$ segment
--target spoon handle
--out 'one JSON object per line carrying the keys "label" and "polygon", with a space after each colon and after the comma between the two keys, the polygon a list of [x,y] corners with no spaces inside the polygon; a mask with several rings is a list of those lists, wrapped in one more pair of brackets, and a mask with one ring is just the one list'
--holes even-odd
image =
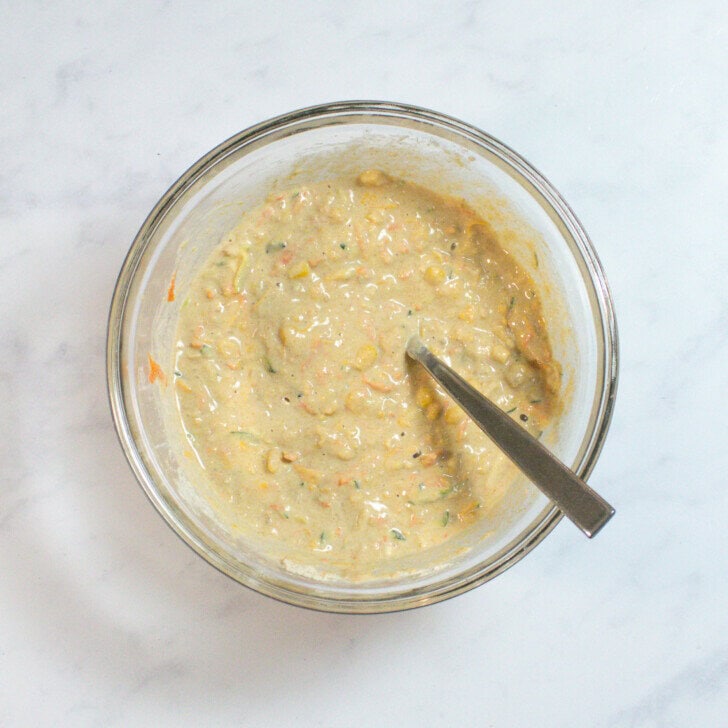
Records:
{"label": "spoon handle", "polygon": [[453,370],[429,351],[419,338],[413,335],[407,343],[407,354],[422,365],[475,422],[539,489],[559,507],[564,514],[590,538],[594,536],[614,514],[614,509],[582,480],[556,458],[535,438],[496,405],[469,384]]}

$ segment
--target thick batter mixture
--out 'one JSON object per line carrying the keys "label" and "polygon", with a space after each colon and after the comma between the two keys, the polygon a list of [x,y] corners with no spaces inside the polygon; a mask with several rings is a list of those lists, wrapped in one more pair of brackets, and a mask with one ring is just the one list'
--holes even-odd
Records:
{"label": "thick batter mixture", "polygon": [[511,470],[495,447],[434,384],[425,372],[404,357],[408,336],[417,332],[428,346],[535,435],[542,430],[556,408],[560,374],[552,356],[534,283],[500,246],[492,229],[461,201],[442,196],[371,169],[358,177],[291,189],[246,214],[215,251],[194,282],[179,316],[175,385],[181,418],[195,454],[226,507],[225,519],[246,535],[284,546],[291,562],[320,564],[345,574],[360,575],[384,560],[435,546],[472,525],[508,487]]}

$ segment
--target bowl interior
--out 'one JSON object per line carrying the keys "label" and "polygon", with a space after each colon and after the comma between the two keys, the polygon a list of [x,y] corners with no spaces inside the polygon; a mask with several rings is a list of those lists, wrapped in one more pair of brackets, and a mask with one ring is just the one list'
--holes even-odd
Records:
{"label": "bowl interior", "polygon": [[[460,540],[408,560],[389,564],[364,582],[352,583],[304,568],[283,568],[282,553],[263,552],[219,519],[198,464],[182,454],[187,448],[176,412],[173,385],[176,318],[193,277],[225,233],[235,225],[243,211],[262,202],[270,192],[376,167],[445,194],[460,196],[493,225],[506,247],[532,276],[540,290],[554,354],[564,370],[564,408],[559,421],[544,434],[546,444],[565,462],[586,476],[598,452],[605,416],[605,398],[612,379],[605,335],[610,333],[603,309],[606,290],[593,282],[601,274],[577,221],[551,188],[508,149],[469,128],[414,114],[357,113],[337,113],[292,117],[255,128],[221,145],[184,175],[152,212],[136,240],[120,278],[112,314],[110,340],[112,367],[112,401],[121,438],[135,471],[153,502],[179,534],[215,566],[242,582],[272,596],[308,606],[349,611],[375,611],[427,603],[487,579],[509,565],[547,533],[560,516],[547,500],[513,469],[513,485],[477,527]],[[149,381],[149,355],[162,365],[168,385]],[[176,278],[176,300],[166,300],[172,275]]]}

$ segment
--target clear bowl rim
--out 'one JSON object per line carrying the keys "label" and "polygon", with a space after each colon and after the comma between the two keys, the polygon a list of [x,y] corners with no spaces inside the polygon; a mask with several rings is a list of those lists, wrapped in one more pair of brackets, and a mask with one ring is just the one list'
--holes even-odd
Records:
{"label": "clear bowl rim", "polygon": [[337,117],[369,117],[399,119],[443,128],[492,152],[536,188],[567,228],[588,271],[600,314],[603,352],[604,383],[590,440],[577,472],[585,480],[593,470],[603,446],[612,418],[618,385],[619,353],[618,333],[612,295],[600,260],[588,235],[568,203],[548,180],[517,152],[477,127],[445,114],[414,105],[381,101],[354,100],[327,103],[298,109],[266,120],[247,128],[225,140],[195,162],[168,188],[147,216],[133,240],[116,280],[108,315],[106,357],[107,391],[116,433],[126,458],[143,491],[174,533],[207,562],[235,581],[279,601],[314,610],[344,613],[379,613],[411,609],[445,600],[479,586],[511,567],[532,550],[551,532],[562,518],[562,513],[553,505],[533,529],[524,531],[498,554],[488,568],[482,563],[450,578],[444,585],[425,593],[398,593],[394,597],[345,599],[295,591],[270,581],[251,579],[237,571],[180,521],[180,513],[169,505],[156,488],[132,433],[124,402],[121,362],[123,319],[134,274],[157,226],[188,188],[203,174],[230,154],[285,128],[300,126]]}

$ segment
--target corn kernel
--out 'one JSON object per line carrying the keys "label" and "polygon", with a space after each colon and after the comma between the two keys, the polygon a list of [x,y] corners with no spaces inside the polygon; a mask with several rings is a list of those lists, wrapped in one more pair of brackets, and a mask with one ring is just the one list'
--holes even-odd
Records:
{"label": "corn kernel", "polygon": [[310,273],[310,267],[307,261],[301,261],[290,268],[288,272],[288,277],[292,279],[297,279],[307,277]]}
{"label": "corn kernel", "polygon": [[457,406],[453,405],[446,410],[444,416],[445,421],[449,424],[457,424],[462,421],[463,417],[463,411]]}
{"label": "corn kernel", "polygon": [[368,344],[359,348],[357,352],[354,364],[355,368],[360,371],[364,371],[373,365],[378,358],[378,353],[377,349],[374,345]]}
{"label": "corn kernel", "polygon": [[357,179],[360,185],[372,187],[378,187],[384,185],[387,181],[387,176],[379,170],[373,169],[362,172]]}
{"label": "corn kernel", "polygon": [[420,387],[416,393],[416,401],[419,407],[424,408],[428,406],[433,400],[433,398],[431,390],[425,387]]}
{"label": "corn kernel", "polygon": [[427,406],[425,413],[427,421],[435,421],[440,415],[441,411],[441,407],[438,403],[434,402]]}
{"label": "corn kernel", "polygon": [[475,315],[475,308],[469,304],[463,308],[458,315],[458,318],[468,323],[473,323]]}
{"label": "corn kernel", "polygon": [[266,468],[269,473],[273,474],[277,472],[280,466],[281,458],[280,452],[277,448],[273,448],[268,451],[266,458]]}
{"label": "corn kernel", "polygon": [[508,349],[500,344],[496,344],[496,345],[492,347],[491,354],[491,358],[500,363],[505,364],[509,357],[510,353]]}
{"label": "corn kernel", "polygon": [[365,396],[364,393],[359,390],[352,389],[347,395],[345,401],[345,405],[346,409],[355,414],[360,413],[363,408]]}
{"label": "corn kernel", "polygon": [[437,285],[443,282],[446,276],[445,271],[441,266],[429,266],[424,273],[424,277],[426,281],[432,285]]}
{"label": "corn kernel", "polygon": [[336,271],[328,277],[329,279],[338,281],[343,280],[348,280],[352,278],[356,273],[356,266],[347,266]]}

